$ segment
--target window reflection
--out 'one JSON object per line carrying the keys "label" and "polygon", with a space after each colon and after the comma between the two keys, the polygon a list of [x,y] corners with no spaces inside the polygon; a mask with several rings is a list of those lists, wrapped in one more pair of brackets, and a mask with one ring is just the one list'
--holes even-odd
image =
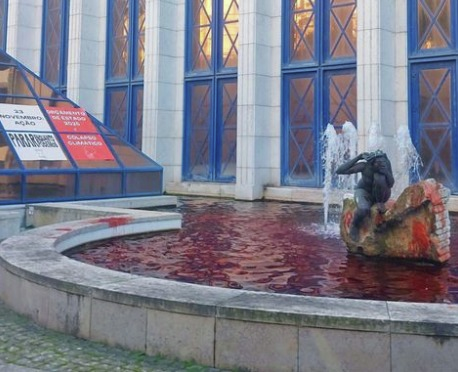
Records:
{"label": "window reflection", "polygon": [[224,0],[224,14],[223,37],[222,53],[223,67],[236,67],[238,60],[238,4],[236,0]]}
{"label": "window reflection", "polygon": [[85,169],[109,168],[115,168],[119,167],[119,165],[117,161],[112,159],[108,160],[80,160],[76,159],[75,162],[77,164],[78,168]]}
{"label": "window reflection", "polygon": [[211,114],[210,110],[211,106],[211,87],[209,83],[203,83],[191,87],[191,110],[190,112],[192,125],[194,128],[201,127],[206,130],[209,126],[210,122],[209,122]]}
{"label": "window reflection", "polygon": [[330,44],[329,46],[330,50],[329,55],[333,58],[352,57],[356,56],[357,30],[357,19],[356,0],[342,0],[338,1],[334,0],[331,7],[330,14]]}
{"label": "window reflection", "polygon": [[341,74],[335,74],[330,77],[329,82],[329,121],[335,125],[341,125],[348,121],[356,124],[357,110],[357,101],[356,73],[345,73]]}
{"label": "window reflection", "polygon": [[0,175],[0,200],[19,200],[21,193],[21,176],[19,175],[10,176],[4,175]]}
{"label": "window reflection", "polygon": [[145,0],[139,0],[138,29],[138,35],[137,68],[136,75],[143,76],[144,74],[145,47],[145,18],[146,20],[145,11]]}
{"label": "window reflection", "polygon": [[455,189],[452,174],[453,155],[452,148],[452,130],[453,126],[452,109],[452,77],[450,68],[438,68],[436,69],[425,69],[420,72],[420,83],[419,87],[420,101],[420,115],[419,119],[420,137],[420,155],[423,163],[422,178],[435,178],[439,182],[443,183],[448,188]]}
{"label": "window reflection", "polygon": [[123,139],[128,140],[128,91],[126,87],[121,87],[117,88],[107,89],[108,115],[109,120],[105,123],[123,138]]}
{"label": "window reflection", "polygon": [[37,103],[35,99],[25,98],[21,97],[17,97],[1,96],[0,94],[0,103],[16,104],[21,105],[37,105]]}
{"label": "window reflection", "polygon": [[315,53],[315,4],[315,0],[291,0],[292,4],[292,17],[290,41],[290,58],[294,61],[305,61],[314,59]]}
{"label": "window reflection", "polygon": [[136,147],[141,150],[142,146],[142,137],[143,133],[142,129],[144,127],[142,126],[143,120],[143,88],[141,85],[140,87],[136,87],[136,89],[134,89],[134,95],[136,104],[135,106],[136,108],[135,119],[136,128],[135,126],[136,140]]}
{"label": "window reflection", "polygon": [[420,49],[426,49],[445,48],[451,46],[451,17],[450,0],[426,0],[422,1],[417,1],[418,5],[418,45]]}
{"label": "window reflection", "polygon": [[37,175],[27,175],[26,177],[25,194],[27,199],[47,199],[49,200],[61,198],[72,198],[75,193],[75,175],[71,174],[41,174]]}
{"label": "window reflection", "polygon": [[71,108],[75,107],[72,103],[68,101],[50,100],[40,100],[41,103],[46,107],[54,107]]}
{"label": "window reflection", "polygon": [[314,124],[315,90],[315,79],[312,77],[305,77],[303,78],[299,78],[291,79],[290,84],[290,100],[289,104],[290,112],[290,126],[311,126]]}
{"label": "window reflection", "polygon": [[229,80],[223,83],[222,92],[222,121],[221,125],[222,137],[221,151],[220,155],[221,159],[221,166],[220,175],[224,177],[236,177],[236,149],[237,127],[237,82]]}
{"label": "window reflection", "polygon": [[35,76],[31,73],[26,71],[25,75],[27,79],[39,97],[46,98],[61,99],[65,99],[63,95],[57,92],[49,86],[42,82]]}
{"label": "window reflection", "polygon": [[34,160],[24,161],[23,159],[22,163],[26,169],[66,169],[73,168],[72,164],[67,160],[60,161]]}
{"label": "window reflection", "polygon": [[8,0],[0,0],[0,49],[5,49],[6,47],[7,17],[7,10]]}
{"label": "window reflection", "polygon": [[142,134],[142,115],[138,115],[143,109],[139,100],[143,98],[142,92],[145,57],[145,27],[146,17],[145,12],[146,0],[109,0],[108,16],[111,20],[110,32],[108,36],[109,40],[109,69],[106,83],[105,112],[105,123],[127,141],[140,149],[143,140],[137,136]]}
{"label": "window reflection", "polygon": [[117,154],[122,164],[127,167],[142,167],[151,166],[152,164],[151,160],[146,158],[142,153],[136,151],[128,145],[124,143],[115,136],[107,136],[107,141],[110,142],[113,147],[114,152]]}
{"label": "window reflection", "polygon": [[131,194],[148,193],[155,192],[160,193],[162,186],[162,177],[160,172],[154,172],[156,173],[148,172],[131,172],[126,174],[126,193]]}
{"label": "window reflection", "polygon": [[4,136],[0,131],[0,169],[18,169],[19,167],[15,157]]}
{"label": "window reflection", "polygon": [[91,173],[87,174],[80,174],[80,188],[79,197],[101,197],[121,195],[122,193],[122,175],[119,173]]}
{"label": "window reflection", "polygon": [[[454,188],[453,182],[451,177],[452,171],[451,167],[453,163],[452,158],[451,140],[449,128],[439,128],[427,129],[423,132],[421,142],[421,156],[424,167],[423,168],[423,178],[434,178],[439,182],[452,189]],[[440,155],[438,157],[438,150]]]}
{"label": "window reflection", "polygon": [[112,18],[112,29],[110,33],[111,43],[111,56],[110,77],[127,77],[127,70],[129,54],[128,44],[129,26],[130,19],[129,18],[129,0],[112,0],[111,4],[112,6],[111,14]]}
{"label": "window reflection", "polygon": [[290,176],[294,179],[312,180],[315,175],[315,153],[313,148],[310,144],[313,137],[313,132],[312,128],[301,128],[289,132],[289,143],[290,153],[289,162]]}
{"label": "window reflection", "polygon": [[46,80],[55,86],[60,84],[60,74],[63,67],[61,64],[62,60],[61,56],[62,50],[62,34],[63,0],[46,0],[44,4],[44,12],[45,16],[44,19],[45,37],[44,64],[43,75]]}
{"label": "window reflection", "polygon": [[212,0],[193,0],[193,8],[194,12],[193,17],[192,55],[193,63],[192,70],[205,70],[210,69],[211,65],[212,51],[212,31],[211,27],[212,21]]}
{"label": "window reflection", "polygon": [[422,123],[449,123],[451,120],[451,76],[448,69],[444,68],[445,69],[431,69],[422,71],[420,83],[420,117]]}
{"label": "window reflection", "polygon": [[17,68],[13,66],[8,66],[0,65],[0,94],[5,95],[20,95],[32,97],[32,94],[25,81],[23,77]]}

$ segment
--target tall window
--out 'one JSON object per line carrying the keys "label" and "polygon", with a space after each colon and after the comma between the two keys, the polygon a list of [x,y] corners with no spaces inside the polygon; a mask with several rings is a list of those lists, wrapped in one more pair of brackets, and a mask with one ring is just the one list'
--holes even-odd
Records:
{"label": "tall window", "polygon": [[145,48],[145,0],[108,0],[108,35],[105,108],[105,122],[124,139],[140,149],[142,142],[143,83]]}
{"label": "tall window", "polygon": [[69,0],[44,0],[43,7],[43,26],[42,45],[41,68],[41,77],[58,90],[64,93],[66,92],[67,78],[68,36]]}
{"label": "tall window", "polygon": [[183,179],[190,180],[228,182],[234,182],[236,173],[237,84],[238,44],[238,24],[239,12],[237,0],[191,0],[187,2],[187,35],[185,93],[185,135],[183,169]]}
{"label": "tall window", "polygon": [[458,12],[455,2],[450,0],[416,0],[409,3],[409,40],[410,92],[410,125],[413,141],[421,157],[423,164],[420,174],[422,178],[434,178],[455,192],[458,192],[458,173],[457,144],[458,136],[456,107],[458,88],[456,81],[456,75],[458,60],[457,30]]}
{"label": "tall window", "polygon": [[0,0],[0,49],[6,50],[7,23],[8,4],[8,0]]}
{"label": "tall window", "polygon": [[283,33],[282,74],[283,82],[282,125],[282,183],[286,185],[318,187],[322,184],[321,146],[320,138],[324,129],[329,122],[339,131],[345,122],[349,121],[356,125],[356,20],[357,0],[283,0],[284,29]]}

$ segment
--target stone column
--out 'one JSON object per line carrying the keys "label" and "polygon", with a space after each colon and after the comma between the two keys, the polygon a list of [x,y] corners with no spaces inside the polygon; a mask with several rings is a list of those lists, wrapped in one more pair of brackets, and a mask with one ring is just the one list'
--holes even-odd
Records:
{"label": "stone column", "polygon": [[7,52],[34,72],[38,74],[40,70],[41,42],[42,32],[42,0],[9,0],[8,7],[7,45]]}
{"label": "stone column", "polygon": [[77,0],[70,0],[68,53],[67,92],[68,97],[84,108],[89,112],[100,119],[103,119],[104,105],[105,75],[106,43],[107,1]]}
{"label": "stone column", "polygon": [[238,81],[237,146],[237,166],[235,195],[236,199],[251,200],[262,198],[264,189],[267,184],[279,186],[280,182],[280,106],[281,42],[281,1],[252,0],[239,2],[239,38]]}
{"label": "stone column", "polygon": [[184,54],[185,22],[185,0],[146,0],[146,31],[143,123],[143,140],[142,147],[143,151],[164,166],[164,184],[181,182],[183,134]]}
{"label": "stone column", "polygon": [[[393,161],[398,156],[395,138],[399,128],[408,125],[407,99],[407,7],[406,2],[391,0],[369,0],[358,2],[358,42],[357,65],[358,95],[358,119],[359,151],[366,151],[382,140],[393,163],[394,173],[400,175],[404,172],[400,169],[396,169],[397,161]],[[408,177],[398,177],[396,188],[402,183],[406,184]],[[382,136],[374,136],[374,132],[379,134]]]}

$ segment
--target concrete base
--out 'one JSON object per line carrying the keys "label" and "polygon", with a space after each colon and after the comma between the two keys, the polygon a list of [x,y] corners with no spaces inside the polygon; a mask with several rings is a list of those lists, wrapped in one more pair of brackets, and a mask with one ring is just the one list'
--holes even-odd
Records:
{"label": "concrete base", "polygon": [[12,210],[7,212],[0,212],[0,241],[12,235],[17,234],[21,231],[21,227],[23,226],[23,221],[24,213],[20,211],[16,211]]}

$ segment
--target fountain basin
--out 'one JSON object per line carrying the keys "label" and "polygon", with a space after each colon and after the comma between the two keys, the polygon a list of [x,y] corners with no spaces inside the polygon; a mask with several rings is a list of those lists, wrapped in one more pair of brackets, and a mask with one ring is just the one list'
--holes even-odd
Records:
{"label": "fountain basin", "polygon": [[17,312],[27,315],[43,326],[80,337],[153,354],[161,353],[221,368],[243,367],[256,371],[370,370],[377,371],[431,370],[453,370],[458,362],[458,355],[454,351],[458,346],[458,305],[339,299],[275,294],[211,287],[137,276],[88,265],[65,257],[61,253],[86,242],[147,231],[159,231],[179,228],[181,222],[179,214],[152,212],[148,215],[133,211],[125,215],[66,222],[37,228],[6,239],[0,245],[0,298]]}

